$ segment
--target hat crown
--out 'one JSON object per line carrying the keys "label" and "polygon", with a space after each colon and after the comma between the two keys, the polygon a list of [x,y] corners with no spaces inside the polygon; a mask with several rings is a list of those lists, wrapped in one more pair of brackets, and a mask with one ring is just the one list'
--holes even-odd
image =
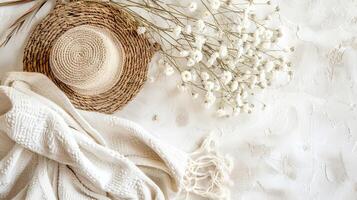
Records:
{"label": "hat crown", "polygon": [[121,44],[110,32],[104,29],[88,25],[83,25],[70,29],[58,38],[53,46],[50,57],[50,66],[54,76],[62,82],[72,87],[73,90],[76,90],[84,94],[95,94],[104,92],[114,85],[120,74],[123,62],[124,54]]}

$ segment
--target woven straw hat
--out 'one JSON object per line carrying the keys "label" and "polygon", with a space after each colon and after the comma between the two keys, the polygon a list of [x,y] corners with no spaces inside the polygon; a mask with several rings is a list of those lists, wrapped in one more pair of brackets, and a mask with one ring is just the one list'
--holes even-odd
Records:
{"label": "woven straw hat", "polygon": [[64,4],[59,4],[35,29],[31,35],[25,48],[23,64],[26,71],[43,73],[49,77],[61,90],[65,92],[75,106],[80,109],[111,113],[121,108],[137,94],[146,79],[149,61],[157,49],[156,45],[151,44],[145,37],[137,34],[137,24],[129,15],[112,4],[93,1],[75,1]]}

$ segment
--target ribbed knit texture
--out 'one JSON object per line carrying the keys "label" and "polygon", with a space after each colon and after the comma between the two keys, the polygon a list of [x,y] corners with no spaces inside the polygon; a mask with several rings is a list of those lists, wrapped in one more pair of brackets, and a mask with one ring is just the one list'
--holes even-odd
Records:
{"label": "ribbed knit texture", "polygon": [[[1,139],[0,154],[2,159],[0,165],[0,198],[5,199],[61,199],[65,200],[96,199],[170,199],[169,194],[179,190],[187,162],[186,154],[160,142],[135,123],[112,116],[90,117],[86,120],[70,103],[66,96],[55,87],[45,76],[32,73],[12,73],[5,81],[5,86],[0,86],[0,94],[1,98],[0,107],[1,112],[0,121],[0,135]],[[95,129],[96,125],[101,129],[100,133]],[[150,177],[157,177],[153,181]],[[94,116],[88,113],[85,115]]]}
{"label": "ribbed knit texture", "polygon": [[185,198],[192,200],[191,193],[212,199],[229,199],[229,193],[226,188],[226,184],[229,180],[229,172],[232,168],[228,158],[216,152],[215,141],[210,137],[205,140],[200,148],[190,154],[185,153],[161,142],[135,123],[118,117],[98,113],[76,110],[64,93],[60,90],[44,75],[37,73],[12,72],[8,74],[0,87],[0,199],[37,200],[85,200],[89,199],[112,200],[157,200],[172,199],[181,191]]}

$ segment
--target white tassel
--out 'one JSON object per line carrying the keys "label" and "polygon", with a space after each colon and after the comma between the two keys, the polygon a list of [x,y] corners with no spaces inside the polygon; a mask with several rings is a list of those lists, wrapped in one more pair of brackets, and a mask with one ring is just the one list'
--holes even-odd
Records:
{"label": "white tassel", "polygon": [[227,156],[224,156],[219,153],[217,149],[216,138],[212,134],[207,138],[205,139],[200,147],[195,151],[191,153],[189,163],[184,178],[184,190],[186,193],[186,200],[188,200],[190,194],[195,194],[206,198],[213,199],[226,200],[230,199],[230,192],[228,187],[231,183],[229,175],[232,170],[233,166],[232,159]]}

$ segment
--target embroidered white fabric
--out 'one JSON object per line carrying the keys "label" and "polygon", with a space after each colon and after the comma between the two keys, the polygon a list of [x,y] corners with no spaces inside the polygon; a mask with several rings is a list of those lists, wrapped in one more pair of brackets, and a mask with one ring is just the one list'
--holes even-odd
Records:
{"label": "embroidered white fabric", "polygon": [[13,72],[4,77],[3,84],[0,88],[0,181],[0,199],[58,199],[62,200],[93,199],[116,199],[161,200],[174,198],[181,188],[187,197],[191,193],[206,197],[213,197],[217,199],[226,199],[228,193],[223,186],[228,180],[228,173],[231,169],[230,162],[216,152],[211,139],[207,139],[199,149],[191,155],[187,154],[161,142],[135,123],[118,117],[90,112],[79,111],[74,108],[67,97],[46,76],[37,73]]}

